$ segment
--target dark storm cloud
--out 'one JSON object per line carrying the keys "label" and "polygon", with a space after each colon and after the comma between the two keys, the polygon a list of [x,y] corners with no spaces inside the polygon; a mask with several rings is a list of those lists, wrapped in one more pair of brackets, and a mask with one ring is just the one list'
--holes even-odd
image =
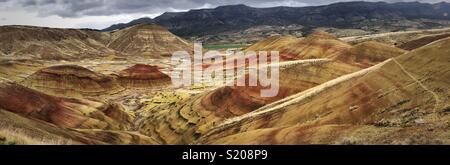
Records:
{"label": "dark storm cloud", "polygon": [[[63,17],[101,16],[124,14],[133,14],[137,13],[150,14],[161,13],[167,11],[172,11],[187,10],[195,8],[212,7],[235,4],[244,4],[255,7],[284,6],[295,6],[318,5],[333,3],[340,0],[260,0],[226,0],[228,1],[220,0],[0,0],[0,3],[8,3],[10,7],[24,8],[28,11],[32,11],[36,12],[41,16],[46,16],[57,15]],[[434,2],[441,1],[443,0],[418,0],[421,2]],[[390,2],[409,1],[407,0],[384,0]],[[368,0],[371,1],[379,1],[377,0]],[[351,0],[343,0],[347,2]]]}

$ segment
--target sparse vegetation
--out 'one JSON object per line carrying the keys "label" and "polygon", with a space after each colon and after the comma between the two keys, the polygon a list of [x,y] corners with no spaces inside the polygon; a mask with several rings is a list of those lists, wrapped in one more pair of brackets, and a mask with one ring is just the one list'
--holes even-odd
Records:
{"label": "sparse vegetation", "polygon": [[215,44],[211,45],[206,45],[202,46],[206,49],[211,50],[218,50],[235,49],[239,49],[247,46],[247,44]]}

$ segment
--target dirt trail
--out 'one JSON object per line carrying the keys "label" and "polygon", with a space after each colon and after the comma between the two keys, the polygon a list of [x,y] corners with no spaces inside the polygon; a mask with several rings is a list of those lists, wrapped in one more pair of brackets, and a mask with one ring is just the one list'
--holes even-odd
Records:
{"label": "dirt trail", "polygon": [[441,101],[439,97],[436,93],[431,90],[415,77],[410,73],[395,59],[392,60],[399,66],[399,67],[402,71],[418,84],[426,91],[432,94],[434,98],[436,103],[435,102],[434,110],[433,110],[436,115],[435,118],[436,121],[438,118],[437,112]]}

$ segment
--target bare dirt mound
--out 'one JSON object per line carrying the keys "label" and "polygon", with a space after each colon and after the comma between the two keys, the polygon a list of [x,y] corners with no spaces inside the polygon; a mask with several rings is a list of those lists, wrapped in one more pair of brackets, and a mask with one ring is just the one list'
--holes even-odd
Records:
{"label": "bare dirt mound", "polygon": [[366,42],[360,43],[354,46],[335,58],[337,60],[347,63],[356,65],[365,68],[375,65],[388,59],[396,57],[403,54],[408,52],[404,50],[396,47],[381,43],[373,41],[368,41]]}
{"label": "bare dirt mound", "polygon": [[73,65],[60,65],[42,69],[38,71],[26,78],[23,82],[26,86],[51,94],[62,95],[75,96],[79,95],[92,96],[102,95],[115,93],[124,90],[115,79],[111,77],[97,73],[85,68],[79,66]]}
{"label": "bare dirt mound", "polygon": [[257,43],[251,46],[245,50],[260,51],[279,51],[282,60],[312,59],[323,58],[330,58],[335,57],[342,53],[351,48],[352,46],[340,40],[334,36],[326,32],[319,30],[317,30],[305,38],[296,38],[291,36],[283,37],[272,37],[265,40]]}
{"label": "bare dirt mound", "polygon": [[398,46],[399,48],[407,50],[413,50],[421,47],[438,40],[445,38],[450,37],[450,33],[447,33],[445,34],[431,35],[419,38],[402,44]]}
{"label": "bare dirt mound", "polygon": [[122,71],[118,73],[117,78],[117,79],[121,84],[123,87],[132,88],[152,88],[166,86],[170,85],[171,81],[171,79],[168,75],[163,73],[159,70],[158,66],[147,65],[141,64],[137,64],[133,66]]}
{"label": "bare dirt mound", "polygon": [[126,55],[144,56],[153,57],[155,58],[164,56],[169,57],[174,53],[172,52],[181,51],[193,52],[193,45],[182,39],[176,36],[171,33],[166,29],[157,25],[137,25],[127,28],[112,33],[113,40],[108,45],[108,47],[117,51],[121,52]]}

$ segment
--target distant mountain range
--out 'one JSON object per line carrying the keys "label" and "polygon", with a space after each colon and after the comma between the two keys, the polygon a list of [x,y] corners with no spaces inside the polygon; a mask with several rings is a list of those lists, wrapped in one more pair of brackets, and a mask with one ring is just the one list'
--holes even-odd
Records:
{"label": "distant mountain range", "polygon": [[411,28],[421,29],[448,26],[450,21],[450,3],[443,2],[434,4],[415,2],[388,3],[384,2],[344,2],[321,6],[299,7],[287,7],[255,8],[244,5],[238,5],[222,6],[212,9],[207,9],[191,10],[187,12],[167,12],[153,19],[149,18],[142,18],[123,24],[117,24],[102,30],[105,31],[111,31],[131,26],[137,24],[158,24],[167,28],[174,34],[185,37],[199,37],[211,35],[215,35],[232,32],[237,32],[260,26],[270,26],[277,30],[286,26],[295,25],[303,26],[302,31],[307,32],[316,27],[329,27],[343,29],[360,29],[368,31],[393,31]]}

